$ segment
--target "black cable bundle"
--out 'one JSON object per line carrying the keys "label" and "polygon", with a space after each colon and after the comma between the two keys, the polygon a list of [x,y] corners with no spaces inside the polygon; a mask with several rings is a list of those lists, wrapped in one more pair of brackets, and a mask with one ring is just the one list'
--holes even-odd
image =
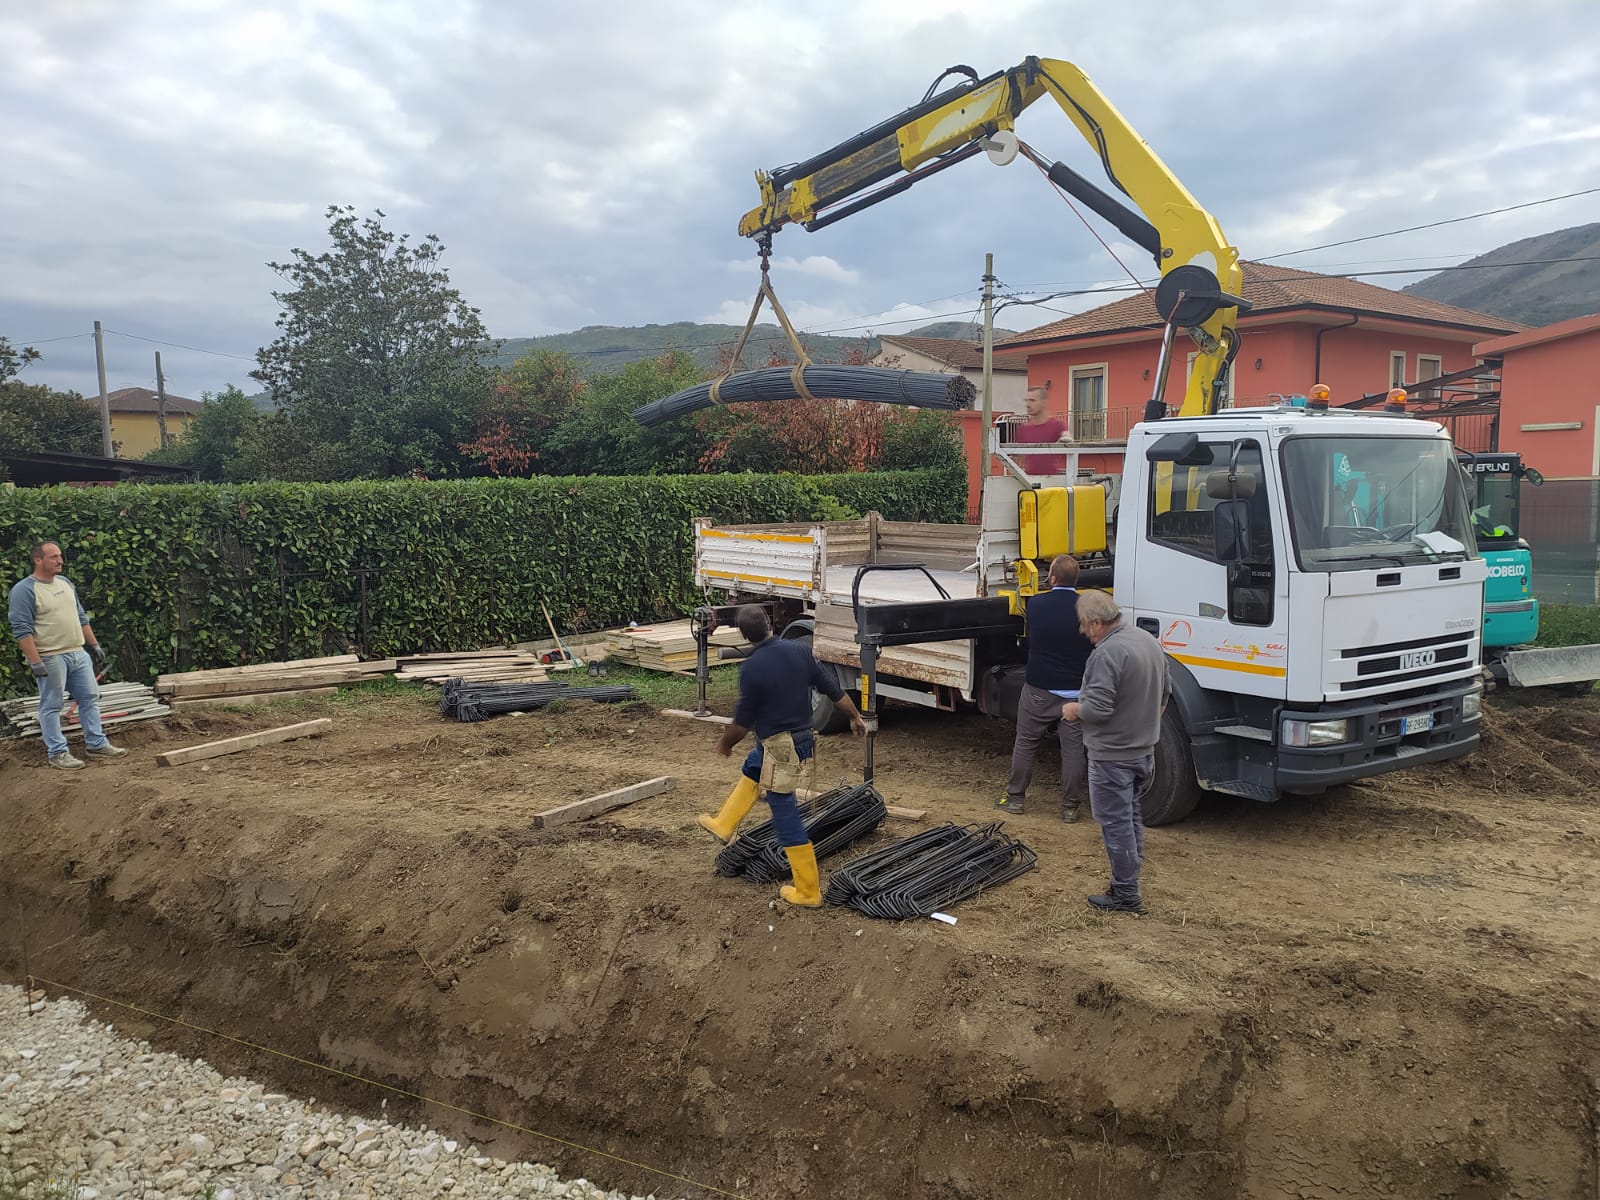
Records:
{"label": "black cable bundle", "polygon": [[[812,396],[895,404],[945,410],[971,409],[976,399],[976,387],[966,376],[867,367],[813,366],[802,369],[803,384]],[[795,387],[790,366],[738,373],[720,381],[719,403],[728,404],[796,399],[801,393]],[[711,384],[707,382],[644,405],[634,411],[634,419],[644,426],[654,426],[712,406]]]}
{"label": "black cable bundle", "polygon": [[[844,848],[875,830],[887,817],[885,801],[870,783],[851,786],[842,786],[799,805],[801,817],[819,860]],[[715,866],[716,873],[726,877],[742,876],[754,882],[769,883],[788,878],[791,870],[770,819],[741,834],[718,853]]]}
{"label": "black cable bundle", "polygon": [[471,683],[452,677],[444,683],[440,704],[441,714],[465,722],[479,722],[491,716],[516,711],[530,711],[540,709],[554,701],[583,700],[611,703],[638,699],[634,687],[623,685],[584,687],[570,687],[559,681],[532,683]]}
{"label": "black cable bundle", "polygon": [[1000,832],[1000,821],[980,826],[959,826],[949,823],[917,834],[863,856],[832,872],[824,894],[829,904],[846,906],[871,917],[904,920],[942,911],[989,888],[1022,875],[1036,866],[1037,856],[1031,849]]}

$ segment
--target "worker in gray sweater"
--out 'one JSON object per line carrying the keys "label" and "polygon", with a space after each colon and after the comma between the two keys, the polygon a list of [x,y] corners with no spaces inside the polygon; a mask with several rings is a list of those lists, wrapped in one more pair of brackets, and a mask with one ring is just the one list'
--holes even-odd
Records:
{"label": "worker in gray sweater", "polygon": [[1062,719],[1080,721],[1089,761],[1090,812],[1100,826],[1111,869],[1111,886],[1107,893],[1088,896],[1088,904],[1104,912],[1143,912],[1140,882],[1144,837],[1140,800],[1153,774],[1153,756],[1170,690],[1170,677],[1165,653],[1155,638],[1143,630],[1122,625],[1118,604],[1105,592],[1087,591],[1079,594],[1077,611],[1081,630],[1095,647],[1088,658],[1079,699],[1063,705]]}

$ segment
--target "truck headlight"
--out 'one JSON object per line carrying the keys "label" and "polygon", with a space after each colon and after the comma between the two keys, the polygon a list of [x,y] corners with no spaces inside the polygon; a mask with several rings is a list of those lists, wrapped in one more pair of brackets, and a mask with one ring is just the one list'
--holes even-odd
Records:
{"label": "truck headlight", "polygon": [[1335,745],[1349,741],[1349,719],[1311,721],[1286,719],[1282,723],[1282,745],[1290,747],[1306,747]]}
{"label": "truck headlight", "polygon": [[1462,704],[1462,716],[1464,721],[1480,719],[1482,706],[1482,688],[1478,687],[1464,696]]}

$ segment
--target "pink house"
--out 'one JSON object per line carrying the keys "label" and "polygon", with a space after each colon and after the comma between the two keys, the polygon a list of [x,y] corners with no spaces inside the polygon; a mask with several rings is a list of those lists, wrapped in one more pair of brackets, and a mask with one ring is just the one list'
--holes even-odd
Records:
{"label": "pink house", "polygon": [[1476,344],[1472,352],[1488,366],[1500,368],[1499,450],[1517,453],[1548,478],[1600,478],[1600,312]]}
{"label": "pink house", "polygon": [[[1243,262],[1243,295],[1254,307],[1237,321],[1243,344],[1229,380],[1228,399],[1237,406],[1275,403],[1280,396],[1303,395],[1317,382],[1329,384],[1335,406],[1403,383],[1425,401],[1429,394],[1417,383],[1475,366],[1475,345],[1486,337],[1522,331],[1517,323],[1360,282],[1277,265]],[[1026,351],[1030,385],[1047,385],[1051,412],[1067,420],[1078,443],[1123,442],[1151,395],[1162,328],[1150,293],[1144,293],[1010,337],[997,344],[1006,351]],[[1163,399],[1174,409],[1182,404],[1187,340],[1180,337]]]}

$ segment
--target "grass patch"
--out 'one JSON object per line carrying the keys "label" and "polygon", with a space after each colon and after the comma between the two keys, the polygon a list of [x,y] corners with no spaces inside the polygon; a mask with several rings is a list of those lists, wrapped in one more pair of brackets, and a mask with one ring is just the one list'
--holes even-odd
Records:
{"label": "grass patch", "polygon": [[[657,710],[669,708],[693,710],[697,704],[697,681],[691,677],[621,665],[614,662],[608,663],[608,676],[592,679],[584,672],[571,672],[571,686],[631,685],[644,702]],[[707,689],[708,704],[713,710],[730,713],[737,698],[739,673],[735,664],[713,667]]]}
{"label": "grass patch", "polygon": [[1540,605],[1539,633],[1535,645],[1552,647],[1600,643],[1600,606],[1586,605]]}

